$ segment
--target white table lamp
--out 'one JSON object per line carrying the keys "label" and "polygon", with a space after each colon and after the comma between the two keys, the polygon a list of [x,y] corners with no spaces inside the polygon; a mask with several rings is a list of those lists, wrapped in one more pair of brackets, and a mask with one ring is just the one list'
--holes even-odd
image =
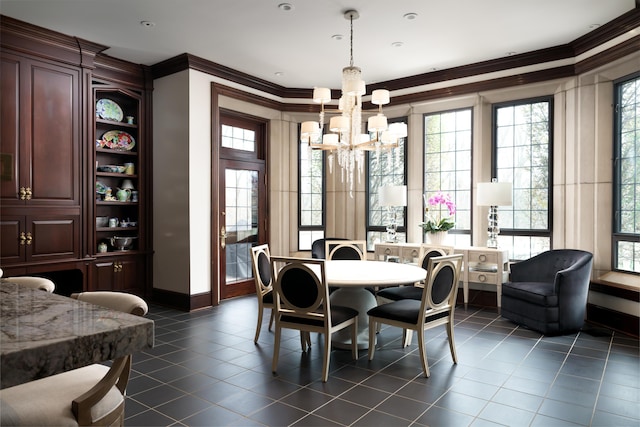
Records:
{"label": "white table lamp", "polygon": [[397,242],[397,216],[396,207],[403,207],[407,206],[407,189],[406,185],[388,185],[379,188],[379,205],[388,207],[389,223],[386,228],[387,232],[387,242]]}
{"label": "white table lamp", "polygon": [[512,183],[499,183],[496,178],[492,178],[492,182],[478,184],[477,193],[477,206],[489,206],[488,223],[488,234],[487,247],[494,248],[498,247],[497,237],[500,231],[498,224],[498,206],[512,206]]}

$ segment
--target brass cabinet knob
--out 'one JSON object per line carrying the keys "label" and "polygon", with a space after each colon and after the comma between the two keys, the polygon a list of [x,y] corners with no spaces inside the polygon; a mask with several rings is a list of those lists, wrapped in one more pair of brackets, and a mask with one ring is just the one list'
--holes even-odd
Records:
{"label": "brass cabinet knob", "polygon": [[26,243],[26,237],[24,232],[21,232],[19,235],[19,244],[21,245],[25,245]]}
{"label": "brass cabinet knob", "polygon": [[25,192],[26,201],[27,200],[31,200],[32,198],[32,191],[30,187],[26,187]]}
{"label": "brass cabinet knob", "polygon": [[31,245],[32,243],[33,237],[31,233],[32,232],[27,232],[26,235],[26,243],[27,245]]}
{"label": "brass cabinet knob", "polygon": [[19,192],[20,201],[21,200],[26,200],[26,188],[24,187],[20,187]]}

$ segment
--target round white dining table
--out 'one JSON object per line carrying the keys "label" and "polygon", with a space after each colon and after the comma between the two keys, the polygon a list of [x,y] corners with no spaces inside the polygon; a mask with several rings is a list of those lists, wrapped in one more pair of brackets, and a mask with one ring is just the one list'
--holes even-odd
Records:
{"label": "round white dining table", "polygon": [[[375,297],[366,287],[405,285],[410,285],[425,279],[427,272],[422,268],[414,265],[390,262],[376,261],[344,260],[327,260],[325,264],[325,270],[327,285],[339,288],[330,295],[331,304],[350,307],[358,311],[358,349],[368,349],[368,320],[367,311],[376,306],[377,302]],[[331,341],[336,348],[350,348],[351,342],[349,331],[345,329],[334,334]]]}

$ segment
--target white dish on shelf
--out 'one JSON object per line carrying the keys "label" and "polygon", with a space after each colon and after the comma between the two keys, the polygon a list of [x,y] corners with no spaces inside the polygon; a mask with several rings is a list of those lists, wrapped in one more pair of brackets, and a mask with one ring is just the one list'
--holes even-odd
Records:
{"label": "white dish on shelf", "polygon": [[120,106],[115,102],[109,99],[104,98],[98,100],[96,104],[96,113],[98,117],[103,119],[121,122],[124,116],[123,112]]}

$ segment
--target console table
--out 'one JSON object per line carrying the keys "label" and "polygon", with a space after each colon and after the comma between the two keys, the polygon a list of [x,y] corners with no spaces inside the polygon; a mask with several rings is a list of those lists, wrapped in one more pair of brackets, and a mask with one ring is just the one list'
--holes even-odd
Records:
{"label": "console table", "polygon": [[[509,271],[509,261],[508,250],[483,247],[456,247],[453,252],[463,255],[463,268],[462,272],[463,294],[464,303],[468,304],[469,282],[496,285],[497,308],[501,308],[501,296],[502,284],[508,281]],[[374,259],[378,261],[390,261],[413,264],[417,264],[422,256],[421,244],[415,243],[376,243],[374,251]]]}

